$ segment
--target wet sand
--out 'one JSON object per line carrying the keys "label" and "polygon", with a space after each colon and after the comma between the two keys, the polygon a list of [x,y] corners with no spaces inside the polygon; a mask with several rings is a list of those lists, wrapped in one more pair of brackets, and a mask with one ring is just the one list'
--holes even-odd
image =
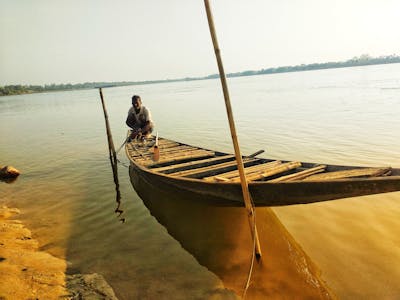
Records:
{"label": "wet sand", "polygon": [[117,299],[111,287],[107,284],[102,276],[97,274],[90,274],[84,275],[80,274],[66,275],[67,263],[65,260],[57,258],[43,251],[38,251],[38,242],[33,238],[31,233],[19,220],[9,219],[20,213],[18,209],[2,206],[0,212],[0,299],[95,299],[108,299],[112,300]]}

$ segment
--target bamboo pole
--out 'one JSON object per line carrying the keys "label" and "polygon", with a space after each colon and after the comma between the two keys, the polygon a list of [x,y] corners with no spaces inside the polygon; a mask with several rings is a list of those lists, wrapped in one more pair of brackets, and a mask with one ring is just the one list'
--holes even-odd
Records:
{"label": "bamboo pole", "polygon": [[229,122],[230,130],[236,158],[237,163],[241,181],[242,192],[245,205],[248,214],[248,218],[250,226],[251,233],[253,238],[255,242],[255,251],[257,256],[261,258],[261,249],[256,226],[255,220],[254,209],[251,200],[245,173],[241,154],[236,132],[235,126],[226,79],[226,77],[221,57],[218,43],[212,14],[210,5],[208,0],[204,0],[208,22],[211,36],[217,61],[224,96],[225,104]]}
{"label": "bamboo pole", "polygon": [[103,95],[102,90],[102,88],[99,88],[99,91],[102,104],[105,121],[107,137],[110,154],[110,158],[115,166],[117,165],[116,154],[116,152],[114,146],[111,132],[108,119],[108,114],[106,109]]}
{"label": "bamboo pole", "polygon": [[[119,188],[118,170],[117,167],[117,157],[113,141],[110,127],[108,119],[108,114],[106,108],[102,91],[102,88],[99,88],[100,97],[101,99],[102,105],[105,121],[107,137],[109,151],[109,155],[110,161],[112,167],[114,183],[115,183],[116,197],[117,206],[115,210],[115,212],[119,214],[119,216],[124,212],[120,209],[121,203],[121,196]],[[124,218],[120,221],[125,222]]]}

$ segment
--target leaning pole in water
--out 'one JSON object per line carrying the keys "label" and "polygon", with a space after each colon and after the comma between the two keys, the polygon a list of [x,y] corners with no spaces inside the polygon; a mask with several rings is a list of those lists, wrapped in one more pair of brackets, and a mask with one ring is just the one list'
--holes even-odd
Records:
{"label": "leaning pole in water", "polygon": [[230,130],[240,177],[242,192],[245,205],[247,211],[251,234],[255,242],[255,248],[254,250],[257,257],[261,257],[261,249],[258,236],[255,218],[255,213],[250,196],[247,179],[244,171],[244,167],[236,132],[235,126],[226,79],[225,71],[224,70],[217,38],[212,14],[209,2],[208,0],[204,0],[208,22],[211,36],[217,61],[223,92],[227,114],[229,122]]}
{"label": "leaning pole in water", "polygon": [[[108,114],[106,108],[102,90],[102,88],[99,88],[99,92],[103,110],[106,128],[107,137],[109,152],[109,157],[112,168],[113,173],[113,177],[115,185],[116,195],[117,208],[114,211],[120,215],[124,212],[120,209],[121,201],[121,196],[119,188],[119,184],[117,164],[118,161],[114,145],[111,131],[108,118]],[[121,219],[122,222],[125,222],[125,219]]]}

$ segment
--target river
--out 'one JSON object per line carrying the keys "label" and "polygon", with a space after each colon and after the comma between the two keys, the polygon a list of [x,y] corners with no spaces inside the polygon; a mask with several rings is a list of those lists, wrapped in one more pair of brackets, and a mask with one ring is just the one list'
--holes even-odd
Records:
{"label": "river", "polygon": [[[32,230],[42,249],[69,262],[69,272],[97,272],[104,275],[121,299],[151,298],[155,295],[173,295],[175,299],[201,298],[205,288],[223,285],[219,278],[200,263],[158,222],[132,188],[126,167],[119,165],[123,215],[115,215],[115,187],[112,180],[102,108],[97,90],[72,91],[0,97],[0,165],[13,165],[23,173],[13,184],[0,183],[0,203],[23,210],[20,218]],[[244,155],[265,148],[263,157],[337,164],[400,167],[400,64],[370,66],[233,78],[228,80],[240,146]],[[282,223],[321,272],[322,279],[340,299],[400,299],[400,192],[306,205],[272,208]],[[203,147],[228,152],[233,151],[221,88],[218,80],[204,80],[111,88],[103,89],[115,145],[119,147],[126,134],[125,118],[133,94],[141,95],[144,105],[150,108],[160,136]],[[122,150],[118,156],[124,164],[128,162]]]}

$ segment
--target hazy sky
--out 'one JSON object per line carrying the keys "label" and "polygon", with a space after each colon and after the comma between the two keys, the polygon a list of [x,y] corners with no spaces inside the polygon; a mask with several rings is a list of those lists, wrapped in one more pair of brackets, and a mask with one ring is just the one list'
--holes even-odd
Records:
{"label": "hazy sky", "polygon": [[[197,0],[78,0],[0,0],[0,85],[17,84],[79,83],[97,81],[136,81],[210,75],[218,72],[208,27],[203,0]],[[214,0],[210,0],[212,7],[226,73],[280,66],[344,60],[367,53],[373,56],[396,54],[400,56],[400,0]]]}

